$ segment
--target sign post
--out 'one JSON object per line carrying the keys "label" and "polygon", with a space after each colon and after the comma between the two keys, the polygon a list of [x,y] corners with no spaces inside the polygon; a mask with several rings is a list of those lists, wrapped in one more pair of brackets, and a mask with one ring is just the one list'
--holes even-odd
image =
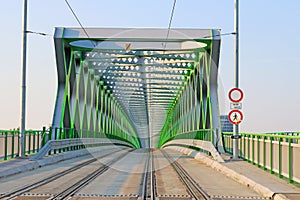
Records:
{"label": "sign post", "polygon": [[234,126],[235,127],[233,136],[231,137],[234,141],[233,142],[233,159],[238,159],[239,154],[238,145],[238,139],[240,139],[238,127],[238,125],[242,122],[243,118],[243,113],[240,111],[242,107],[242,103],[241,102],[244,96],[244,95],[241,89],[237,88],[234,88],[230,90],[228,96],[231,102],[230,105],[231,110],[228,115],[228,118],[229,120]]}
{"label": "sign post", "polygon": [[[234,49],[234,75],[235,77],[234,82],[235,88],[239,88],[239,0],[234,0],[234,28],[235,32]],[[238,149],[238,141],[236,138],[233,142],[233,159],[238,159],[238,154],[239,156]],[[239,129],[238,125],[235,125],[234,128],[235,135],[238,136],[239,134]]]}

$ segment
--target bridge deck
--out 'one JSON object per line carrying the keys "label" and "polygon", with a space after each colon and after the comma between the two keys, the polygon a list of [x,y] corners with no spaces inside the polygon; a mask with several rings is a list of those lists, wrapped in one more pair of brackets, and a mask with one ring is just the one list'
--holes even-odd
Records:
{"label": "bridge deck", "polygon": [[[61,172],[69,168],[92,158],[97,158],[97,161],[90,164],[47,184],[30,190],[26,192],[28,198],[25,196],[16,199],[39,199],[48,198],[63,188],[67,188],[72,182],[80,179],[101,165],[114,158],[118,158],[115,163],[109,165],[109,169],[75,194],[73,199],[100,199],[104,198],[125,199],[137,199],[141,192],[142,175],[145,168],[147,155],[147,150],[143,149],[138,149],[128,154],[121,156],[125,151],[115,153],[118,149],[106,147],[101,147],[100,151],[86,152],[87,154],[75,152],[61,153],[60,158],[75,157],[72,159],[67,159],[48,166],[50,161],[44,161],[51,158],[52,162],[59,158],[54,159],[51,157],[38,161],[30,161],[27,159],[16,159],[0,163],[0,200],[1,195],[8,192]],[[292,200],[300,198],[300,188],[299,188],[244,161],[234,161],[222,163],[217,163],[206,157],[202,157],[196,156],[196,159],[169,148],[165,148],[168,154],[182,166],[188,173],[212,199],[243,199],[241,198],[263,199],[267,197],[271,197],[275,194],[284,194],[287,198]],[[191,199],[182,182],[160,150],[155,149],[153,152],[156,186],[156,192],[158,199]],[[20,169],[24,172],[4,177],[5,173],[10,174],[14,171],[19,173]],[[36,169],[29,171],[29,164],[36,167]],[[276,195],[276,199],[286,199],[282,196]],[[38,168],[37,166],[43,163],[48,165]],[[104,155],[109,155],[103,158],[98,158]],[[226,161],[227,156],[223,155]]]}

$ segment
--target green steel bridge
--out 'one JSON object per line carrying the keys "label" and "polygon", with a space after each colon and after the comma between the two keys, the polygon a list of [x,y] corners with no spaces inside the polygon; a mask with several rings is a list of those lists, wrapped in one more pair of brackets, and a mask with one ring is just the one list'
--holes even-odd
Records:
{"label": "green steel bridge", "polygon": [[[110,143],[137,148],[163,148],[167,146],[175,146],[186,147],[209,154],[221,163],[220,152],[232,153],[233,149],[232,133],[225,133],[221,131],[218,98],[218,66],[220,50],[220,30],[214,29],[138,29],[92,28],[88,29],[70,28],[56,28],[54,38],[57,64],[58,84],[57,95],[52,126],[49,130],[44,129],[39,131],[26,130],[26,154],[35,154],[37,160],[47,154],[80,149]],[[297,167],[300,163],[300,150],[299,141],[300,137],[298,132],[289,132],[285,133],[240,133],[241,137],[239,141],[239,157],[280,177],[286,177],[291,182],[300,182],[300,173]],[[19,131],[0,131],[0,140],[4,148],[0,148],[0,159],[14,158],[19,152]]]}
{"label": "green steel bridge", "polygon": [[214,143],[219,125],[218,117],[217,78],[220,44],[220,30],[174,29],[170,30],[164,29],[85,29],[57,28],[54,35],[57,62],[58,78],[58,88],[56,104],[53,120],[53,128],[71,129],[97,132],[108,137],[117,137],[132,144],[138,148],[160,147],[166,142],[175,137],[202,137]]}

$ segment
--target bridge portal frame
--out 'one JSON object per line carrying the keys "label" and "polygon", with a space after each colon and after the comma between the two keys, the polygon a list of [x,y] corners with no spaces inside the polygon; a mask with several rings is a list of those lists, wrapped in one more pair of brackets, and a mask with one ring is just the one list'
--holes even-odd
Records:
{"label": "bridge portal frame", "polygon": [[[148,124],[152,124],[150,115],[152,106],[148,87],[144,87],[144,108],[141,110],[148,113],[141,117],[147,125],[146,130],[141,130],[133,120],[132,115],[137,115],[137,111],[133,114],[127,110],[128,106],[118,98],[114,91],[110,89],[109,81],[104,78],[104,74],[98,75],[90,65],[85,63],[85,59],[93,49],[97,49],[100,43],[100,49],[111,50],[119,50],[123,52],[153,51],[155,50],[160,51],[159,59],[163,59],[170,63],[161,62],[161,66],[181,66],[170,61],[176,56],[187,60],[187,56],[178,56],[180,53],[170,55],[167,53],[179,48],[182,50],[191,50],[187,54],[191,52],[195,54],[197,59],[193,61],[191,69],[187,69],[188,73],[182,74],[184,82],[175,97],[177,97],[170,102],[165,93],[161,93],[159,102],[169,101],[167,107],[163,111],[168,118],[175,114],[176,109],[182,110],[191,109],[189,112],[195,112],[194,116],[180,122],[183,127],[182,133],[200,129],[207,129],[214,132],[219,129],[219,113],[217,89],[218,66],[220,47],[220,30],[212,29],[171,29],[168,38],[166,38],[168,29],[148,29],[102,28],[81,29],[75,28],[56,28],[54,37],[56,53],[58,80],[58,85],[57,96],[53,119],[53,128],[69,128],[82,129],[102,132],[106,134],[118,134],[136,146],[140,146],[140,140],[142,137],[138,134],[143,131],[147,132],[149,139],[151,128]],[[169,127],[174,125],[165,117],[162,121],[166,122],[161,127],[160,137],[162,138],[166,136]],[[187,126],[187,120],[203,120],[193,123],[197,125]],[[177,100],[181,98],[189,102],[188,104],[182,103],[181,109]],[[197,111],[196,107],[200,107],[200,111],[199,118],[195,118]],[[150,48],[140,46],[140,42],[146,43]],[[216,142],[216,136],[211,137],[212,142]],[[142,57],[136,53],[134,59]],[[204,44],[204,46],[189,47],[195,45]],[[161,47],[157,47],[157,43],[161,43]],[[170,58],[166,58],[165,54],[170,56]],[[105,46],[107,41],[110,46]],[[197,95],[192,95],[193,91]],[[145,58],[141,61],[145,62]],[[150,84],[143,84],[147,86]]]}

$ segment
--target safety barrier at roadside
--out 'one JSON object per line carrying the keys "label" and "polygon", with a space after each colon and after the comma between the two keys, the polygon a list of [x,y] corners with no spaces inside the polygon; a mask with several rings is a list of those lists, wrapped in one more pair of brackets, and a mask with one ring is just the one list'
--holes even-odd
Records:
{"label": "safety barrier at roadside", "polygon": [[58,150],[59,152],[72,149],[76,148],[81,147],[83,146],[84,148],[93,146],[106,145],[120,145],[127,146],[133,148],[134,148],[134,146],[129,144],[129,143],[119,140],[104,138],[76,138],[72,139],[52,140],[51,140],[46,143],[40,150],[37,154],[32,155],[29,160],[36,160],[41,159],[51,152],[52,151]]}
{"label": "safety barrier at roadside", "polygon": [[[20,135],[20,131],[18,130],[0,130],[0,160],[6,160],[17,157],[19,153],[20,143],[19,137]],[[26,130],[25,133],[25,151],[26,155],[38,152],[39,149],[41,145],[40,144],[42,140],[45,144],[49,138],[49,131],[48,129],[47,131],[45,127],[41,130]]]}
{"label": "safety barrier at roadside", "polygon": [[218,162],[223,163],[224,161],[223,159],[213,144],[209,141],[200,140],[196,139],[175,139],[177,140],[172,140],[166,143],[162,146],[162,148],[170,146],[176,146],[188,148],[194,148],[204,151],[202,152],[206,152],[213,157],[213,159],[217,161]]}
{"label": "safety barrier at roadside", "polygon": [[159,142],[159,147],[161,147],[166,143],[172,140],[183,139],[191,139],[208,141],[212,141],[213,136],[214,138],[214,133],[212,129],[204,129],[202,130],[191,131],[187,132],[179,133],[175,135],[171,135],[171,133],[165,134],[163,138],[162,135]]}
{"label": "safety barrier at roadside", "polygon": [[[241,138],[239,140],[239,157],[267,171],[273,174],[277,173],[280,178],[287,178],[290,183],[295,182],[300,183],[300,132],[282,132],[280,133],[268,133],[264,134],[250,133],[240,133]],[[232,133],[225,132],[227,133],[222,133],[222,139],[223,145],[225,152],[232,154],[233,144]]]}
{"label": "safety barrier at roadside", "polygon": [[[78,139],[78,138],[87,140],[94,139],[98,143],[102,140],[118,141],[118,143],[124,143],[124,145],[130,146],[138,148],[139,146],[139,142],[137,137],[127,134],[122,132],[118,134],[105,133],[101,132],[81,130],[77,130],[73,128],[53,128],[46,129],[44,126],[42,130],[25,130],[25,154],[28,155],[37,153],[42,148],[50,141],[58,140],[61,141],[68,141],[68,139]],[[20,145],[20,130],[0,130],[0,160],[7,160],[13,158],[18,157],[19,153]],[[97,146],[97,144],[89,143],[82,143],[82,139],[77,145],[72,145],[62,148],[54,148],[51,150],[47,151],[49,155],[72,150],[76,150],[81,149],[92,146]]]}

